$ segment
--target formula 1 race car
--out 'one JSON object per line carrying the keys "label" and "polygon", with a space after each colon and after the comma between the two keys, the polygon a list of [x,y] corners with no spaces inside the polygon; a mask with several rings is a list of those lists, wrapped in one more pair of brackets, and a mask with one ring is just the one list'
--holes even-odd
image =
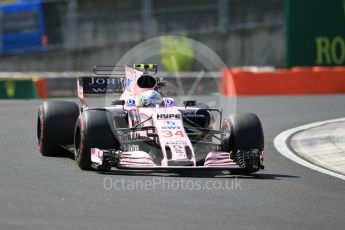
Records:
{"label": "formula 1 race car", "polygon": [[[149,64],[140,64],[131,66],[117,67],[96,66],[92,77],[80,77],[77,81],[78,97],[81,103],[80,107],[72,101],[46,101],[39,107],[37,125],[37,134],[39,149],[43,156],[56,156],[62,147],[74,153],[75,161],[82,170],[94,169],[108,171],[113,167],[119,170],[124,169],[147,170],[178,170],[213,169],[235,171],[245,174],[252,173],[264,168],[263,163],[264,137],[261,123],[258,117],[251,113],[234,115],[225,119],[221,108],[209,108],[206,104],[200,105],[194,100],[183,101],[183,105],[176,105],[176,99],[169,97],[162,97],[161,89],[166,83],[163,78],[156,76],[157,70],[157,65]],[[114,100],[106,107],[90,107],[83,95],[90,94],[103,94],[112,95],[117,93],[122,93],[118,100]]]}

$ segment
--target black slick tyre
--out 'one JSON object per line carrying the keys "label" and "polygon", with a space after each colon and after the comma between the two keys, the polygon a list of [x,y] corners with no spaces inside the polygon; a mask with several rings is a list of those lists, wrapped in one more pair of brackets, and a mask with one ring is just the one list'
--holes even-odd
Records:
{"label": "black slick tyre", "polygon": [[75,156],[75,160],[80,169],[85,170],[91,170],[91,148],[108,149],[119,149],[119,143],[115,136],[113,118],[110,112],[98,110],[85,110],[80,116],[77,121],[75,128],[74,140]]}
{"label": "black slick tyre", "polygon": [[37,132],[38,146],[40,151],[43,156],[55,156],[59,154],[60,146],[63,145],[69,145],[73,144],[74,129],[76,121],[79,115],[79,108],[77,104],[73,102],[67,101],[45,101],[39,108],[37,120]]}

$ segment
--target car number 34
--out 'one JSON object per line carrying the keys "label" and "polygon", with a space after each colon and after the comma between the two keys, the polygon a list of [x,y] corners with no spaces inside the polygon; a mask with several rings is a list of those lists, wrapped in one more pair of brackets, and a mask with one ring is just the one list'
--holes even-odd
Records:
{"label": "car number 34", "polygon": [[161,136],[169,138],[170,137],[176,137],[174,136],[184,137],[184,133],[180,130],[176,131],[166,130],[161,132],[164,134]]}

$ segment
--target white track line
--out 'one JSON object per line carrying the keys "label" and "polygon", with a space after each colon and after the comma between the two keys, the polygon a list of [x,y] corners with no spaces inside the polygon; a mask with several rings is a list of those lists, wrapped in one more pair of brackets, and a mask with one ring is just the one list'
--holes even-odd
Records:
{"label": "white track line", "polygon": [[330,123],[337,122],[345,121],[345,118],[338,118],[340,119],[335,119],[317,122],[301,126],[287,130],[279,134],[274,140],[274,144],[279,153],[291,160],[299,164],[309,168],[316,171],[332,176],[340,179],[345,180],[345,176],[341,174],[337,173],[334,172],[313,164],[301,158],[290,150],[287,144],[287,141],[290,136],[297,132]]}

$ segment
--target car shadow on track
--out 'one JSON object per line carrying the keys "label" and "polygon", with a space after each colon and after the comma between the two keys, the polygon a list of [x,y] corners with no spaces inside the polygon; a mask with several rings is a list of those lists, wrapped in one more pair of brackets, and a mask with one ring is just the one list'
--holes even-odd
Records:
{"label": "car shadow on track", "polygon": [[213,170],[193,172],[184,172],[176,173],[166,172],[144,171],[121,170],[113,170],[108,172],[98,172],[99,174],[108,175],[112,175],[135,176],[153,176],[158,177],[156,176],[167,177],[173,177],[196,178],[225,178],[250,179],[273,180],[281,180],[295,178],[299,178],[301,177],[290,175],[279,174],[271,173],[255,173],[246,175],[240,174],[232,174],[228,172],[219,171]]}
{"label": "car shadow on track", "polygon": [[[250,179],[273,180],[282,180],[287,179],[300,178],[301,177],[290,175],[280,174],[264,172],[267,170],[251,174],[246,175],[238,173],[230,173],[229,171],[219,170],[200,170],[196,171],[188,170],[180,172],[159,171],[137,170],[113,170],[106,172],[99,171],[91,169],[90,171],[94,171],[99,174],[106,175],[112,175],[135,176],[151,176],[158,177],[156,176],[167,177],[172,177],[195,178],[224,178]],[[54,157],[62,158],[66,158],[70,159],[74,161],[74,155],[69,151],[65,149],[61,149]]]}
{"label": "car shadow on track", "polygon": [[74,154],[71,152],[63,148],[59,148],[56,152],[54,152],[52,156],[47,156],[45,157],[60,158],[65,158],[70,159],[74,161],[75,160],[74,158]]}

